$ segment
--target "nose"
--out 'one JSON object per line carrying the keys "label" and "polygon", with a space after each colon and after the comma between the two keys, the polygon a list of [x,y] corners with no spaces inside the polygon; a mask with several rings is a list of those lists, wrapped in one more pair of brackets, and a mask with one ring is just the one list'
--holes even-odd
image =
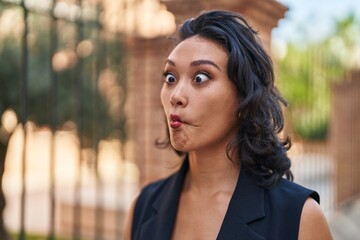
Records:
{"label": "nose", "polygon": [[187,91],[186,87],[184,83],[180,81],[174,88],[172,92],[170,97],[170,101],[173,106],[180,106],[184,107],[187,105],[188,101]]}

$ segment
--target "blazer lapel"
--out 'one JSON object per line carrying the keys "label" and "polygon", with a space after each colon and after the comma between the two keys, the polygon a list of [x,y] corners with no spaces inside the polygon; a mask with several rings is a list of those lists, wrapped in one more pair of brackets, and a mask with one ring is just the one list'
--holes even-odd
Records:
{"label": "blazer lapel", "polygon": [[[252,230],[247,224],[265,216],[264,205],[264,190],[256,186],[255,181],[251,179],[251,175],[246,169],[242,169],[233,195],[230,201],[229,206],[217,238],[219,240],[239,239],[246,240],[264,240],[264,238]],[[153,206],[153,214],[142,225],[141,230],[140,239],[153,240],[167,240],[171,239],[172,232],[174,227],[179,200],[183,182],[189,167],[188,161],[186,158],[178,173],[169,179],[169,183],[167,184],[154,202]]]}
{"label": "blazer lapel", "polygon": [[266,239],[257,233],[252,230],[248,225],[251,222],[264,217],[265,216],[264,203],[264,190],[256,185],[254,179],[252,179],[250,172],[244,168],[242,168],[239,177],[234,193],[230,201],[229,206],[222,225],[217,239],[220,240],[234,239],[255,240]]}
{"label": "blazer lapel", "polygon": [[141,229],[141,235],[140,239],[153,240],[167,240],[171,239],[172,232],[174,227],[179,200],[182,187],[185,177],[189,167],[188,159],[185,159],[179,171],[169,179],[169,183],[167,184],[154,202],[153,206],[154,213],[143,225]]}

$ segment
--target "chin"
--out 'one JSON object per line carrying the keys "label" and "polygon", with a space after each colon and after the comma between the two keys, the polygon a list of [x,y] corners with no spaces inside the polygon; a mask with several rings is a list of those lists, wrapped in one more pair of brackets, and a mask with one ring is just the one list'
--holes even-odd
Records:
{"label": "chin", "polygon": [[172,144],[172,146],[174,149],[175,150],[179,152],[188,152],[188,149],[182,146],[180,146]]}
{"label": "chin", "polygon": [[182,152],[189,152],[190,149],[188,148],[186,143],[175,141],[171,140],[171,144],[173,148],[177,151]]}

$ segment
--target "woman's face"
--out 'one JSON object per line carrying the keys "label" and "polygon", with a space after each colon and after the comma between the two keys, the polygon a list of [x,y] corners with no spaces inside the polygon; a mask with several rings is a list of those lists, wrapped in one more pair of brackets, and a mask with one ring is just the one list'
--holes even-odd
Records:
{"label": "woman's face", "polygon": [[227,73],[227,66],[228,56],[221,46],[214,42],[198,36],[194,36],[181,42],[171,53],[166,62],[164,70],[164,83],[161,92],[161,101],[166,115],[170,133],[170,139],[171,143],[176,150],[186,152],[219,148],[226,147],[232,137],[236,134],[237,127],[237,92],[235,86],[229,79]]}

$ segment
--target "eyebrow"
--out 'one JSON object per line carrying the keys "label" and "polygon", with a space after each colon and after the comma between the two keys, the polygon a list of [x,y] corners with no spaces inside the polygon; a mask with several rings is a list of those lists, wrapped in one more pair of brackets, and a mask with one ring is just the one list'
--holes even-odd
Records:
{"label": "eyebrow", "polygon": [[[208,60],[197,60],[190,63],[191,66],[197,66],[205,64],[206,65],[211,65],[218,69],[220,72],[221,70],[221,69],[217,64],[212,61]],[[167,59],[166,62],[167,63],[175,67],[176,66],[175,62],[171,61],[173,60]]]}
{"label": "eyebrow", "polygon": [[211,65],[218,69],[220,71],[221,71],[220,67],[216,64],[213,62],[209,60],[199,60],[191,62],[190,66],[191,65],[192,66],[196,66],[204,64]]}
{"label": "eyebrow", "polygon": [[175,67],[176,66],[175,62],[171,61],[173,60],[167,59],[166,58],[166,63],[171,65]]}

